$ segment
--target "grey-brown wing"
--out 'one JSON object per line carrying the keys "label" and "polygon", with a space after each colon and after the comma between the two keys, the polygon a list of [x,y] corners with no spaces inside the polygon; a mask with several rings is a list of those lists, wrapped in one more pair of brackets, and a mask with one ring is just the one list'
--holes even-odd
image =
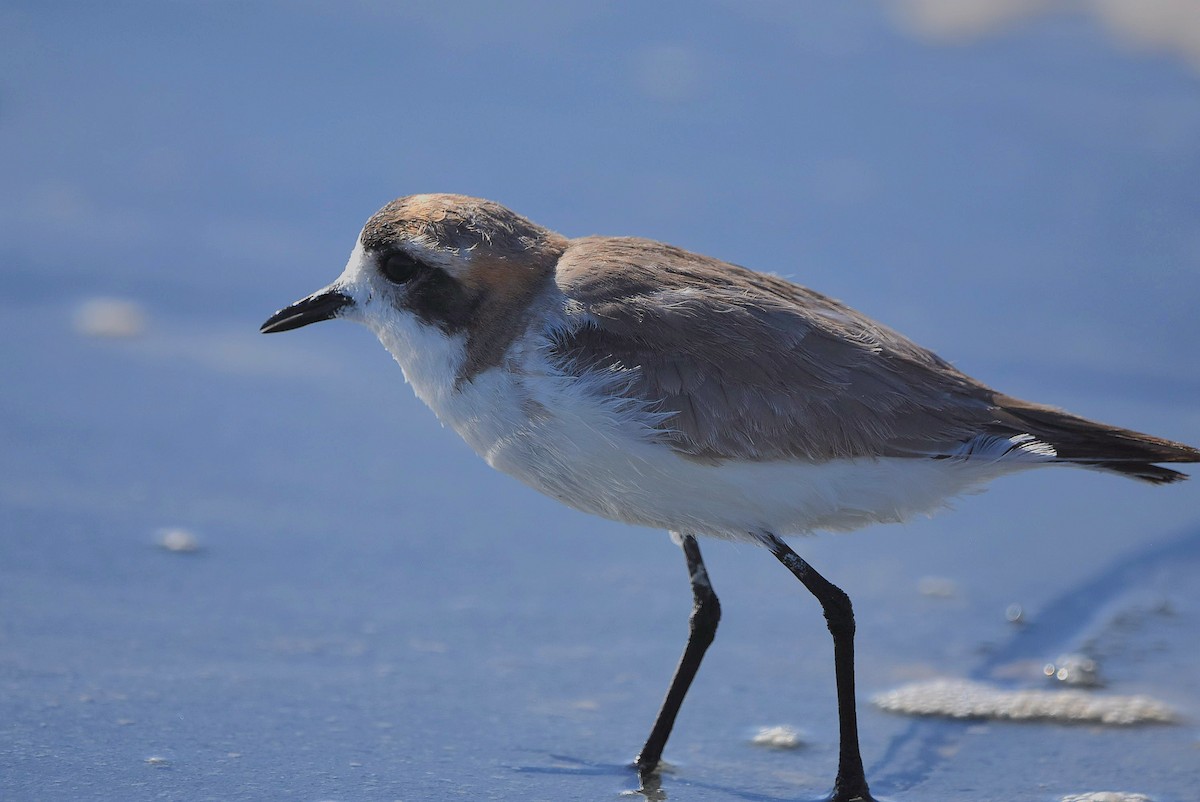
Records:
{"label": "grey-brown wing", "polygon": [[671,415],[663,422],[664,436],[674,449],[697,459],[828,459],[884,455],[911,456],[961,453],[964,444],[996,422],[992,391],[961,373],[935,355],[835,301],[786,281],[644,240],[591,238],[574,242],[559,265],[558,283],[577,308],[582,324],[558,336],[552,353],[574,370],[621,371],[627,378],[624,391]]}

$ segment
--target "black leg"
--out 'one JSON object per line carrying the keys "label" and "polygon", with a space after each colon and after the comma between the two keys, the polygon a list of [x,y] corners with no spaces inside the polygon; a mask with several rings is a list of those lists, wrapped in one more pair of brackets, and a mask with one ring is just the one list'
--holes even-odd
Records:
{"label": "black leg", "polygon": [[653,773],[658,766],[663,750],[683,701],[708,647],[713,641],[720,617],[720,603],[710,584],[695,536],[684,535],[681,544],[686,558],[694,600],[694,605],[689,621],[689,637],[668,691],[648,739],[635,760],[635,765],[643,778]]}
{"label": "black leg", "polygon": [[768,533],[759,537],[777,559],[787,567],[819,601],[822,606],[829,630],[833,638],[840,735],[839,766],[830,802],[873,802],[864,773],[858,738],[854,681],[854,648],[853,643],[855,627],[851,601],[842,590],[825,579],[780,539]]}

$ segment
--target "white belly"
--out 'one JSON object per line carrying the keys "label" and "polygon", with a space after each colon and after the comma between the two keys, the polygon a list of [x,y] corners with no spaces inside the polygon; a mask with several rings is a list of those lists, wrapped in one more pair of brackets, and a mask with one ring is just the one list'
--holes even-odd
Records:
{"label": "white belly", "polygon": [[687,459],[655,439],[651,418],[625,402],[602,401],[577,382],[533,371],[520,375],[492,369],[434,407],[442,419],[454,428],[490,465],[575,508],[620,521],[676,531],[741,539],[766,531],[783,536],[821,529],[848,530],[879,522],[893,522],[938,509],[947,499],[1017,467],[988,461],[915,458],[846,459],[820,463],[792,461],[703,463]]}
{"label": "white belly", "polygon": [[807,533],[817,529],[850,530],[878,522],[895,522],[940,508],[948,498],[980,485],[1003,471],[961,461],[890,458],[842,460],[816,464],[792,461],[701,463],[683,458],[667,447],[553,421],[543,423],[529,436],[498,441],[484,456],[492,466],[575,508],[625,522],[684,532],[739,539],[765,532],[781,535]]}

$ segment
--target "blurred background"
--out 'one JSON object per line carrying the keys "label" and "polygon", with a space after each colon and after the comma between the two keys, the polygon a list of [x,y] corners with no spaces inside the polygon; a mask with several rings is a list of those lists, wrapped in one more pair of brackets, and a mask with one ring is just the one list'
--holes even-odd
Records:
{"label": "blurred background", "polygon": [[[647,235],[801,282],[881,319],[1001,390],[1117,424],[1200,445],[1200,7],[1195,0],[914,0],[620,4],[516,2],[6,2],[0,3],[0,444],[0,799],[612,799],[638,785],[626,766],[645,736],[684,640],[690,600],[682,559],[665,535],[584,517],[492,472],[415,400],[388,356],[365,329],[334,323],[271,339],[256,334],[262,319],[337,276],[364,220],[392,197],[423,191],[487,196],[567,235]],[[1016,476],[930,520],[796,542],[796,548],[856,600],[863,746],[874,789],[894,799],[1058,799],[1070,793],[1122,789],[1182,801],[1199,784],[1200,496],[1195,482],[1162,489],[1074,470]],[[726,618],[669,745],[661,799],[814,799],[828,790],[837,757],[831,650],[816,603],[764,552],[716,542],[705,551]],[[909,719],[872,708],[870,697],[912,680],[943,676],[1042,688],[1041,665],[1078,649],[1101,661],[1108,693],[1147,694],[1178,711],[1180,724],[1137,728]],[[799,748],[769,751],[751,743],[759,726],[795,727]]]}

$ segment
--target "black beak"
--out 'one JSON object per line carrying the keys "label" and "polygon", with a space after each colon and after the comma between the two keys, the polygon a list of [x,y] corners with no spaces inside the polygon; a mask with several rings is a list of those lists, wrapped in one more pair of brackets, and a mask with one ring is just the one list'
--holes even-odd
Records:
{"label": "black beak", "polygon": [[309,324],[326,320],[336,317],[341,309],[352,304],[353,300],[342,292],[327,290],[310,296],[276,312],[260,328],[261,333],[272,333],[292,330]]}

